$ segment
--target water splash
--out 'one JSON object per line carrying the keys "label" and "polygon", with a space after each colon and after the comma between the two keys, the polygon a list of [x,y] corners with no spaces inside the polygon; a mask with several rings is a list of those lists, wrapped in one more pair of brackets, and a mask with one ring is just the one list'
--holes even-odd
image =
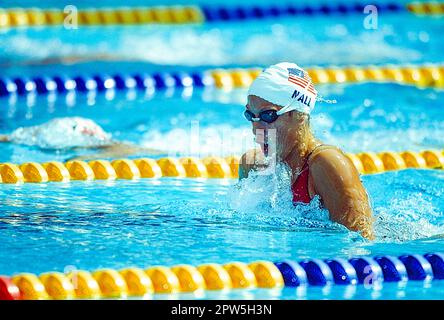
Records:
{"label": "water splash", "polygon": [[290,186],[291,182],[291,174],[288,167],[278,163],[275,168],[269,171],[257,172],[252,172],[249,177],[240,181],[229,189],[225,200],[227,205],[245,219],[247,217],[256,223],[260,223],[277,228],[284,228],[288,230],[296,230],[304,228],[339,229],[344,229],[343,227],[329,220],[329,215],[327,210],[321,207],[320,198],[317,196],[308,204],[299,203],[294,205],[292,201],[292,194]]}
{"label": "water splash", "polygon": [[[293,205],[290,187],[290,173],[288,167],[278,164],[274,172],[252,172],[249,177],[240,181],[229,188],[227,192],[215,196],[214,201],[217,207],[207,211],[213,218],[217,217],[226,219],[224,223],[231,224],[251,225],[255,228],[268,228],[274,230],[294,231],[321,230],[325,232],[337,232],[342,233],[344,238],[350,237],[354,241],[366,241],[356,232],[350,231],[345,227],[330,220],[328,210],[322,207],[319,196],[315,196],[309,204],[301,204]],[[399,243],[421,239],[443,237],[444,233],[443,213],[439,208],[433,205],[433,201],[426,196],[420,197],[415,193],[408,196],[401,194],[395,196],[388,204],[380,205],[372,205],[375,218],[374,226],[376,237],[374,244],[381,243]],[[391,179],[385,179],[390,183]]]}
{"label": "water splash", "polygon": [[404,242],[419,239],[444,236],[444,225],[442,221],[443,214],[439,208],[434,207],[433,203],[424,197],[419,197],[415,194],[402,199],[396,198],[391,200],[388,206],[374,208],[376,219],[374,227],[378,242]]}
{"label": "water splash", "polygon": [[316,98],[316,102],[318,102],[330,104],[336,104],[337,102],[337,100],[335,99],[326,99],[321,95],[317,94],[319,95]]}

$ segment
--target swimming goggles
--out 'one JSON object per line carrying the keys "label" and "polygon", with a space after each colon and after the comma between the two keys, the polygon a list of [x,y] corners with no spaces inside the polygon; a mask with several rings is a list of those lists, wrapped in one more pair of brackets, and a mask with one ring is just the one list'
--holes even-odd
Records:
{"label": "swimming goggles", "polygon": [[249,110],[245,110],[244,115],[247,120],[253,122],[257,122],[262,121],[268,123],[272,123],[277,120],[279,116],[287,112],[289,112],[294,110],[297,108],[292,107],[293,102],[294,104],[295,99],[294,99],[286,106],[279,110],[273,110],[273,109],[261,111],[258,115],[258,117],[253,113]]}

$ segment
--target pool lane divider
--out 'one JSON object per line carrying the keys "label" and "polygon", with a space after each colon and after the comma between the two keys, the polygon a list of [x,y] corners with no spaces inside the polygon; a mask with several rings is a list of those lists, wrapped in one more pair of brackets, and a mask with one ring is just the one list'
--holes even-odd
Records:
{"label": "pool lane divider", "polygon": [[[0,97],[33,95],[64,94],[68,92],[76,92],[83,93],[92,92],[103,93],[109,90],[124,91],[133,90],[148,91],[152,92],[173,89],[217,87],[226,90],[249,87],[253,81],[261,72],[261,68],[249,68],[239,69],[216,69],[192,72],[177,72],[121,74],[97,74],[77,76],[56,75],[24,77],[0,77]],[[349,66],[341,67],[336,66],[326,67],[308,67],[307,70],[314,84],[359,83],[365,82],[388,83],[395,83],[416,86],[422,88],[444,88],[444,65],[440,64],[416,65]]]}
{"label": "pool lane divider", "polygon": [[[327,4],[308,4],[304,5],[286,4],[243,6],[223,6],[206,5],[198,6],[190,5],[142,7],[124,7],[79,9],[77,20],[79,25],[99,26],[116,25],[168,24],[184,24],[210,22],[221,22],[259,20],[268,19],[278,19],[284,17],[307,17],[340,15],[362,15],[367,4],[358,2],[352,3],[343,1],[343,3]],[[71,18],[72,13],[56,8],[45,9],[39,8],[0,8],[0,28],[46,26],[63,25],[66,18]],[[444,2],[414,2],[404,5],[394,2],[374,4],[379,14],[408,12],[420,15],[444,15]]]}
{"label": "pool lane divider", "polygon": [[300,287],[366,284],[370,285],[387,282],[430,281],[444,279],[444,253],[428,253],[423,255],[417,254],[408,254],[397,257],[384,255],[374,257],[336,258],[323,260],[319,259],[306,259],[299,262],[288,260],[274,262],[262,260],[247,264],[242,262],[233,262],[222,265],[213,263],[203,264],[196,267],[191,265],[179,265],[171,267],[155,266],[144,269],[133,267],[117,270],[108,268],[94,271],[74,270],[69,273],[47,272],[38,275],[30,273],[21,273],[11,276],[0,276],[0,300],[83,299],[118,298],[138,297],[149,299],[155,294],[195,293],[207,290],[229,290],[236,289]]}
{"label": "pool lane divider", "polygon": [[[82,25],[92,26],[127,25],[160,24],[180,24],[201,23],[206,21],[202,11],[199,7],[191,5],[187,6],[166,6],[144,7],[128,7],[106,8],[77,9],[77,24]],[[48,9],[34,8],[20,8],[16,8],[0,9],[0,28],[20,27],[53,26],[59,26],[64,24],[66,18],[73,19],[73,13],[62,9],[52,8]]]}
{"label": "pool lane divider", "polygon": [[[217,157],[212,156],[201,159],[193,157],[175,158],[169,157],[157,159],[143,158],[134,159],[94,160],[88,162],[77,160],[69,161],[65,163],[53,161],[43,163],[31,162],[20,164],[0,163],[0,183],[24,183],[65,182],[73,180],[103,180],[153,178],[169,177],[184,178],[238,178],[238,168],[241,160],[239,156]],[[419,152],[412,151],[394,152],[382,152],[378,153],[366,152],[346,155],[361,174],[371,174],[394,170],[400,170],[408,168],[439,169],[444,169],[444,150],[426,150]]]}

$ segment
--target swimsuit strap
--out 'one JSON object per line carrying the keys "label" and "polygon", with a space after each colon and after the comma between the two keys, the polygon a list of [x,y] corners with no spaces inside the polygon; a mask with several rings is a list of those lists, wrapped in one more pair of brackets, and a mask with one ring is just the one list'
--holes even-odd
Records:
{"label": "swimsuit strap", "polygon": [[[317,146],[311,151],[310,151],[305,160],[301,169],[296,178],[296,182],[304,172],[308,170],[308,162],[310,157],[313,153],[317,149],[320,147],[325,146],[331,146],[326,144],[325,144],[321,144]],[[332,147],[334,147],[333,145]]]}
{"label": "swimsuit strap", "polygon": [[309,192],[309,186],[308,188],[309,180],[309,175],[308,160],[315,150],[322,146],[326,146],[328,145],[320,144],[314,148],[307,156],[305,160],[302,168],[298,175],[293,183],[291,188],[293,193],[293,202],[298,202],[309,203],[311,199]]}
{"label": "swimsuit strap", "polygon": [[324,146],[329,146],[325,144],[321,144],[317,146],[310,152],[309,153],[306,158],[303,165],[302,169],[304,169],[304,168],[308,163],[308,161],[313,152],[318,148]]}

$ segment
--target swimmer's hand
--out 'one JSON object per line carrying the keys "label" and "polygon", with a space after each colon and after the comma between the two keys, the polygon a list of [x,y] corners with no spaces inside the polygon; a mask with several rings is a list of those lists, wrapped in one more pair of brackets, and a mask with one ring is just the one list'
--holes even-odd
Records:
{"label": "swimmer's hand", "polygon": [[266,164],[265,157],[260,149],[253,149],[248,151],[241,157],[239,165],[239,180],[243,179],[248,177],[250,171],[254,171],[257,170],[264,169],[266,168]]}
{"label": "swimmer's hand", "polygon": [[159,155],[166,154],[166,152],[161,150],[146,148],[130,144],[120,143],[115,143],[105,146],[99,148],[103,151],[93,154],[72,157],[66,161],[81,160],[85,161],[98,159],[109,158],[121,158],[133,155],[140,154],[146,156],[154,156]]}

